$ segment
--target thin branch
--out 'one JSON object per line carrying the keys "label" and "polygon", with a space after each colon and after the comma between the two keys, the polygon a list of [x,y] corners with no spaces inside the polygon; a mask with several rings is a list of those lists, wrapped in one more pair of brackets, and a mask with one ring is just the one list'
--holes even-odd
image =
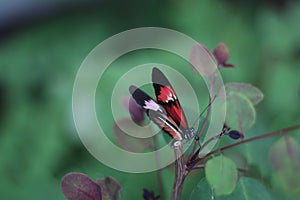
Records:
{"label": "thin branch", "polygon": [[183,153],[182,142],[180,141],[176,141],[173,146],[175,157],[176,158],[175,165],[175,179],[173,185],[171,200],[179,200],[183,185],[184,180],[187,174],[186,171],[186,166],[184,163],[183,157]]}
{"label": "thin branch", "polygon": [[[209,105],[208,103],[207,113],[204,122],[198,135],[198,140],[195,141],[192,151],[188,158],[187,162],[188,164],[191,160],[199,143],[200,139],[202,136],[207,125],[209,117],[210,117],[211,110],[212,104],[216,97],[215,95],[213,99],[212,96],[212,95],[215,89],[215,80],[213,79],[209,89]],[[213,77],[217,71],[215,71],[211,76]]]}
{"label": "thin branch", "polygon": [[[210,114],[211,110],[212,100],[211,96],[209,96],[209,107],[207,109],[207,114],[202,127],[201,128],[201,129],[198,136],[199,138],[199,140],[202,136],[206,127]],[[197,146],[199,142],[199,141],[200,140],[195,141],[197,142]]]}
{"label": "thin branch", "polygon": [[199,139],[194,141],[196,142],[194,143],[192,151],[189,156],[187,163],[189,163],[191,160],[199,143],[199,141],[201,137],[202,136],[205,129],[207,125],[208,119],[210,115],[211,109],[212,99],[210,95],[209,98],[209,105],[207,109],[207,113],[203,124],[199,133],[198,136]]}
{"label": "thin branch", "polygon": [[212,151],[204,156],[197,159],[196,159],[189,164],[188,168],[193,168],[194,165],[201,160],[205,159],[210,156],[217,153],[224,151],[224,150],[232,148],[239,145],[257,140],[258,140],[274,136],[278,135],[282,135],[291,131],[295,130],[300,129],[300,124],[297,124],[297,125],[282,129],[282,130],[272,132],[268,133],[255,137],[243,140],[240,141],[226,146],[220,148],[213,151]]}
{"label": "thin branch", "polygon": [[200,169],[204,169],[205,168],[205,164],[200,164],[193,167],[193,168],[189,170],[189,172],[193,170]]}
{"label": "thin branch", "polygon": [[203,151],[204,147],[205,147],[211,142],[214,140],[216,140],[220,138],[222,134],[221,132],[221,134],[214,136],[208,139],[201,147],[199,153],[200,153],[202,149]]}
{"label": "thin branch", "polygon": [[157,175],[158,186],[159,190],[159,194],[162,200],[164,197],[164,192],[162,178],[162,173],[160,161],[159,154],[157,152],[158,141],[157,140],[157,136],[155,136],[153,140],[154,144],[154,149],[156,162],[158,166]]}

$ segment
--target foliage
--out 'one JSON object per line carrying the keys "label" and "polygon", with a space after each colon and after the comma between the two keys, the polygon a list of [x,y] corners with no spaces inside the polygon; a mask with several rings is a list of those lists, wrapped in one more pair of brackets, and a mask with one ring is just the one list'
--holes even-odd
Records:
{"label": "foliage", "polygon": [[[24,17],[19,9],[10,10],[17,15],[7,21],[1,20],[0,61],[0,167],[1,176],[0,185],[2,199],[64,199],[59,183],[65,174],[71,171],[80,171],[89,175],[94,181],[96,177],[114,176],[123,187],[121,194],[123,199],[141,199],[143,187],[158,193],[156,173],[140,174],[123,174],[100,164],[85,150],[78,137],[72,120],[71,107],[72,88],[76,72],[87,53],[106,38],[121,31],[136,27],[147,26],[161,26],[178,30],[206,44],[210,49],[221,40],[229,45],[231,53],[230,62],[235,64],[235,68],[222,71],[225,82],[246,82],[262,90],[264,94],[264,101],[256,106],[256,123],[245,132],[245,138],[253,137],[270,130],[276,130],[296,123],[300,121],[299,100],[297,93],[299,89],[299,53],[300,29],[299,25],[300,7],[299,2],[289,1],[281,1],[283,5],[278,6],[277,2],[264,2],[208,1],[167,2],[160,2],[156,4],[151,1],[143,2],[135,1],[131,3],[127,1],[104,2],[100,4],[86,4],[80,1],[83,5],[72,7],[74,2],[65,0],[63,5],[58,4],[52,11],[41,7],[33,8]],[[285,190],[297,191],[297,188],[286,188],[282,191],[275,191],[280,185],[272,185],[281,181],[291,184],[280,177],[285,173],[290,174],[294,170],[280,171],[272,167],[273,161],[268,159],[272,146],[282,139],[275,137],[239,146],[234,149],[240,157],[247,158],[248,173],[256,177],[255,182],[243,188],[239,180],[236,188],[255,190],[255,186],[260,188],[257,193],[264,195],[266,189],[274,199],[299,199],[299,194],[288,195]],[[107,132],[112,133],[113,120],[110,116],[110,104],[105,102],[112,89],[110,83],[133,66],[156,59],[173,67],[182,70],[184,75],[189,78],[194,88],[199,88],[198,96],[204,109],[207,99],[203,94],[204,88],[199,82],[199,78],[183,68],[184,62],[162,53],[156,54],[149,51],[123,58],[107,71],[106,88],[97,100],[102,105],[96,105],[99,109],[103,107],[108,116],[103,123],[107,125]],[[187,181],[181,196],[188,198],[203,175],[194,172]],[[166,200],[172,186],[173,172],[168,168],[162,175],[164,190]],[[300,135],[293,131],[290,135],[292,141],[299,143]],[[231,138],[223,138],[221,144],[232,144]],[[193,111],[187,105],[183,105],[186,112]],[[288,156],[282,165],[291,162]],[[278,174],[275,180],[271,180],[274,173]],[[256,182],[264,183],[265,188]],[[283,148],[275,145],[275,149]],[[10,11],[7,9],[2,15]]]}

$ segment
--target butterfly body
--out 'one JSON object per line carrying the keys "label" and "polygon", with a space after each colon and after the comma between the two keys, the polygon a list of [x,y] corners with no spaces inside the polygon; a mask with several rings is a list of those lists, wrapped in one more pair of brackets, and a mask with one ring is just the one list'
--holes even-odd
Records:
{"label": "butterfly body", "polygon": [[175,140],[180,141],[184,139],[188,140],[194,136],[194,128],[189,128],[184,113],[178,100],[177,96],[165,75],[157,68],[153,68],[152,73],[152,78],[153,86],[155,90],[156,98],[157,100],[152,99],[150,96],[140,89],[135,86],[130,86],[129,90],[132,95],[133,99],[146,111],[146,113],[153,122],[161,128]]}

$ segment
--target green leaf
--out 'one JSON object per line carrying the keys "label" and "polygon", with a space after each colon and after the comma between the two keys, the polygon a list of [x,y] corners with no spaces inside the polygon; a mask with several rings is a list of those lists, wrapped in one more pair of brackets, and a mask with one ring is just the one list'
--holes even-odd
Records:
{"label": "green leaf", "polygon": [[230,159],[226,157],[221,155],[210,160],[206,163],[205,172],[207,180],[214,190],[214,191],[217,196],[222,195],[230,194],[234,189],[236,185],[238,172],[235,163]]}
{"label": "green leaf", "polygon": [[262,183],[252,178],[242,177],[238,182],[235,189],[230,195],[222,196],[215,196],[213,193],[211,188],[205,178],[201,179],[197,185],[192,192],[190,198],[190,200],[197,200],[201,199],[205,200],[209,199],[220,200],[269,200],[271,199],[269,194]]}
{"label": "green leaf", "polygon": [[257,88],[250,84],[245,83],[241,83],[231,82],[232,83],[227,83],[225,86],[226,94],[229,95],[232,93],[237,93],[244,96],[249,99],[252,104],[255,105],[259,103],[264,97],[263,93]]}
{"label": "green leaf", "polygon": [[272,165],[275,171],[273,178],[273,185],[282,189],[288,193],[295,193],[300,192],[300,149],[299,143],[293,138],[287,135],[286,135],[273,145],[270,150],[269,155]]}
{"label": "green leaf", "polygon": [[230,128],[240,130],[243,134],[245,130],[249,128],[254,124],[256,116],[256,113],[252,103],[251,102],[248,98],[243,95],[240,94],[235,92],[231,92],[231,93],[227,95],[227,102],[226,119],[226,123]]}
{"label": "green leaf", "polygon": [[196,187],[193,190],[190,196],[190,200],[197,200],[204,199],[202,200],[212,199],[213,195],[213,191],[209,184],[205,178],[202,178],[198,183]]}

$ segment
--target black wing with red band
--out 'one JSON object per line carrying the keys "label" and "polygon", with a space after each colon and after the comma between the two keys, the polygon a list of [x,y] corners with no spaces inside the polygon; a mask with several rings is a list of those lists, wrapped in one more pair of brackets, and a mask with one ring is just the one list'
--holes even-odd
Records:
{"label": "black wing with red band", "polygon": [[183,133],[173,120],[173,119],[168,116],[164,108],[148,95],[140,89],[134,86],[130,86],[129,90],[132,95],[133,99],[145,110],[150,119],[167,133],[173,138],[176,140],[182,140],[182,135]]}
{"label": "black wing with red band", "polygon": [[184,129],[188,129],[188,125],[185,116],[178,99],[177,96],[168,80],[162,72],[157,68],[153,68],[152,73],[152,77],[153,87],[154,87],[157,100],[157,102],[163,106],[170,117],[174,120],[177,125],[183,127]]}
{"label": "black wing with red band", "polygon": [[134,86],[130,86],[129,90],[132,95],[133,99],[145,110],[150,119],[160,127],[174,139],[176,140],[189,139],[193,134],[194,129],[192,128],[189,129],[186,119],[176,95],[172,87],[167,79],[163,74],[158,68],[153,68],[152,73],[152,79],[157,101],[156,101],[147,94],[140,89]]}

